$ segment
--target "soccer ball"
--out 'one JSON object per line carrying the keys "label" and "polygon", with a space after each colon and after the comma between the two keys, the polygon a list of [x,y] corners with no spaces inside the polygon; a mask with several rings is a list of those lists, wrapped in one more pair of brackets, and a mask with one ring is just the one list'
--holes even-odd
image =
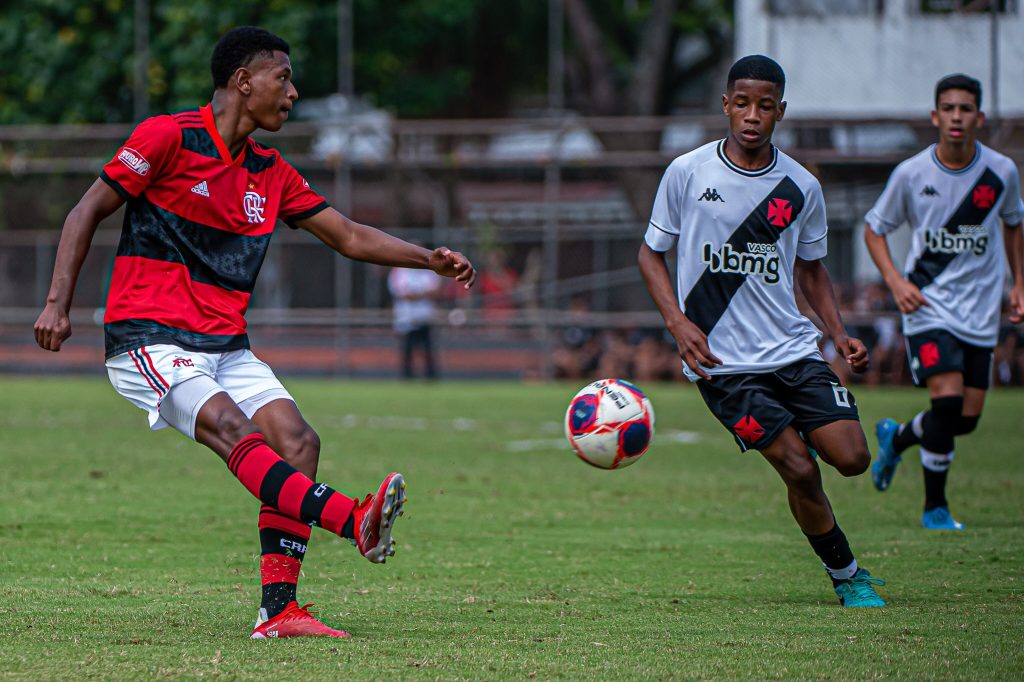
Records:
{"label": "soccer ball", "polygon": [[653,435],[655,418],[653,408],[645,394],[632,384],[623,380],[611,378],[591,383],[578,392],[570,402],[565,419],[566,436],[579,458],[593,466],[605,469],[616,469],[628,466],[640,458],[648,448]]}

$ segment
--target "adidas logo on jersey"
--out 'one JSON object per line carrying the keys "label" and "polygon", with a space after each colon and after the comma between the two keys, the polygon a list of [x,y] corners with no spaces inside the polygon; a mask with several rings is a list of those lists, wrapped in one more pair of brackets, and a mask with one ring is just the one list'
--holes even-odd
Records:
{"label": "adidas logo on jersey", "polygon": [[961,225],[956,234],[945,230],[925,230],[924,235],[925,248],[934,253],[956,254],[972,252],[979,256],[984,255],[987,249],[988,239],[985,227],[980,225]]}
{"label": "adidas logo on jersey", "polygon": [[205,180],[200,182],[191,188],[191,192],[204,197],[211,197],[208,188],[207,183]]}
{"label": "adidas logo on jersey", "polygon": [[935,197],[939,196],[939,192],[931,185],[927,185],[921,190],[920,195],[925,196],[931,197]]}
{"label": "adidas logo on jersey", "polygon": [[731,273],[762,276],[765,284],[774,285],[780,281],[780,261],[775,244],[747,243],[748,251],[735,251],[730,243],[724,243],[719,250],[715,251],[711,242],[704,242],[702,246],[702,261],[707,264],[712,272],[719,273]]}
{"label": "adidas logo on jersey", "polygon": [[715,188],[706,188],[705,192],[699,197],[698,201],[708,201],[710,202],[719,201],[724,203],[724,199],[719,194]]}

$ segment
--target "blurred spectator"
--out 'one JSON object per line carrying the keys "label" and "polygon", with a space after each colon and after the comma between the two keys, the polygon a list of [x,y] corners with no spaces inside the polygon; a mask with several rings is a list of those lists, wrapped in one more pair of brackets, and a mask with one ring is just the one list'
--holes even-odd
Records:
{"label": "blurred spectator", "polygon": [[675,342],[668,335],[666,331],[661,329],[640,331],[635,337],[635,347],[632,377],[639,382],[663,381],[670,381],[681,375],[681,362]]}
{"label": "blurred spectator", "polygon": [[994,351],[994,375],[993,380],[996,385],[1006,386],[1011,385],[1020,385],[1024,376],[1024,351],[1021,347],[1019,335],[1016,329],[1010,328],[1005,331]]}
{"label": "blurred spectator", "polygon": [[519,279],[519,275],[508,263],[505,253],[497,248],[487,253],[484,265],[480,270],[478,287],[482,300],[482,312],[484,319],[494,321],[506,320],[513,316],[516,306],[516,289]]}
{"label": "blurred spectator", "polygon": [[859,314],[870,314],[882,312],[894,312],[898,310],[887,287],[882,282],[869,282],[851,286],[849,285],[842,287],[843,298],[840,302],[842,309],[851,310]]}
{"label": "blurred spectator", "polygon": [[899,319],[892,315],[876,316],[873,324],[874,336],[874,342],[869,348],[871,359],[871,365],[864,380],[870,385],[887,384],[899,384],[905,381],[904,377],[907,373],[906,349],[904,339],[901,332]]}
{"label": "blurred spectator", "polygon": [[627,339],[625,331],[617,329],[606,330],[601,334],[602,350],[598,364],[597,373],[600,378],[617,378],[630,379],[633,374],[632,370],[634,349]]}
{"label": "blurred spectator", "polygon": [[402,367],[402,378],[409,379],[413,377],[413,356],[416,349],[420,350],[423,357],[425,378],[436,379],[437,370],[431,332],[431,327],[435,314],[435,301],[441,290],[444,280],[431,270],[395,268],[390,271],[388,278],[388,287],[393,298],[394,328],[401,339]]}
{"label": "blurred spectator", "polygon": [[576,379],[591,376],[598,366],[602,350],[599,335],[588,323],[586,319],[590,312],[587,299],[581,296],[575,296],[570,302],[569,308],[566,312],[568,324],[562,331],[561,337],[553,355],[555,378]]}
{"label": "blurred spectator", "polygon": [[[569,319],[553,356],[556,378],[577,378],[590,379],[617,377],[643,382],[683,380],[679,356],[674,340],[664,331],[640,330],[630,332],[614,329],[598,329],[590,321],[591,313],[585,296],[573,297],[566,314]],[[829,337],[823,336],[820,347],[824,358],[844,383],[872,385],[909,385],[912,380],[906,358],[906,348],[897,308],[887,288],[881,283],[861,283],[850,285],[837,285],[836,290],[849,334],[861,339],[869,349],[871,364],[866,374],[853,376],[845,359],[839,358]],[[1020,331],[1013,327],[1005,327],[995,348],[993,385],[1024,385],[1024,344]]]}
{"label": "blurred spectator", "polygon": [[[819,348],[823,358],[839,379],[842,384],[847,385],[850,383],[853,374],[847,360],[838,354],[835,349],[834,345],[830,336],[826,334],[822,336],[819,342]],[[853,336],[857,336],[856,332],[852,329],[848,329],[848,333]],[[870,344],[864,342],[868,347],[870,357]]]}

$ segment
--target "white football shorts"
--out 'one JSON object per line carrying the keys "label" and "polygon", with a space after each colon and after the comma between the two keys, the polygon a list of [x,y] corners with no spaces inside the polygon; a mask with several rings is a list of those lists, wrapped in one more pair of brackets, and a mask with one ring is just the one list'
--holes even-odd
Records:
{"label": "white football shorts", "polygon": [[194,440],[196,418],[203,405],[215,394],[225,392],[241,409],[247,418],[251,418],[261,407],[276,399],[294,400],[268,366],[247,349],[218,353],[205,353],[186,350],[174,345],[159,344],[142,347],[113,357],[106,361],[108,376],[115,390],[130,402],[147,412],[150,428],[156,430],[171,426]]}

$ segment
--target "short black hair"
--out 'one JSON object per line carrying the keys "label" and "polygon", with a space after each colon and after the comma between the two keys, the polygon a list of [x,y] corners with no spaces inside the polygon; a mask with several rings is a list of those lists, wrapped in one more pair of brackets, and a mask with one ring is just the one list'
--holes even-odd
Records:
{"label": "short black hair", "polygon": [[770,82],[776,84],[779,89],[780,97],[785,91],[785,75],[781,66],[775,60],[763,55],[749,55],[740,59],[733,64],[729,71],[727,79],[727,89],[731,89],[737,80],[754,80]]}
{"label": "short black hair", "polygon": [[220,38],[213,50],[211,61],[211,71],[215,88],[225,87],[233,74],[240,68],[248,66],[258,56],[271,56],[274,51],[280,51],[289,55],[290,47],[285,40],[261,28],[250,26],[242,26],[231,29]]}
{"label": "short black hair", "polygon": [[960,73],[946,76],[937,83],[935,93],[935,104],[937,108],[940,95],[947,90],[955,89],[964,90],[973,94],[976,100],[976,106],[981,110],[982,96],[982,92],[981,83],[975,78]]}

